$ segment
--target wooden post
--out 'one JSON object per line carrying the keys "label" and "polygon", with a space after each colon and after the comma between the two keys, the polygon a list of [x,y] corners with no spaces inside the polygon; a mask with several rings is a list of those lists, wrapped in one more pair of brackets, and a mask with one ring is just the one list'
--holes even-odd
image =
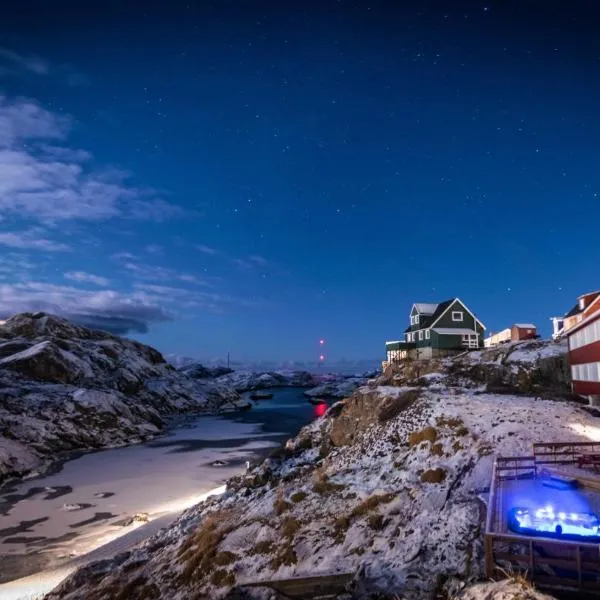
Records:
{"label": "wooden post", "polygon": [[529,580],[533,582],[534,576],[534,557],[533,540],[529,539]]}
{"label": "wooden post", "polygon": [[485,556],[485,570],[486,578],[492,579],[494,574],[493,544],[493,539],[491,535],[486,533],[484,538]]}
{"label": "wooden post", "polygon": [[582,587],[582,573],[581,554],[581,550],[580,546],[577,546],[576,551],[576,561],[577,565],[578,581],[578,586],[580,590]]}

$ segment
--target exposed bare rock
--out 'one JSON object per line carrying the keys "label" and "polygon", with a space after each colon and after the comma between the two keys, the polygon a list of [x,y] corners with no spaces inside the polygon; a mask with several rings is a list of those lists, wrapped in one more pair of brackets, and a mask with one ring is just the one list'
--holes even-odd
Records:
{"label": "exposed bare rock", "polygon": [[196,380],[168,365],[158,351],[140,343],[75,325],[63,319],[41,313],[16,315],[0,327],[0,482],[8,476],[18,476],[43,467],[63,452],[135,443],[156,435],[164,426],[167,416],[188,412],[216,411],[239,408],[241,404],[237,393],[212,381]]}

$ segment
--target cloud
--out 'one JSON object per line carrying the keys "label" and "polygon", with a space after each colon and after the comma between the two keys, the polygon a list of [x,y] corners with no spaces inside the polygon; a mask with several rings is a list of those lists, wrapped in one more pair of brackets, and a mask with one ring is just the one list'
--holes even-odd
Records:
{"label": "cloud", "polygon": [[117,252],[119,253],[112,254],[110,258],[114,260],[121,261],[127,261],[136,260],[137,258],[136,256],[131,253],[127,252]]}
{"label": "cloud", "polygon": [[249,261],[254,264],[261,267],[266,267],[269,263],[269,261],[263,257],[259,255],[250,255],[248,258]]}
{"label": "cloud", "polygon": [[50,66],[48,62],[36,56],[26,56],[6,48],[0,48],[0,57],[10,64],[18,68],[40,75],[46,75],[50,73]]}
{"label": "cloud", "polygon": [[0,232],[0,245],[13,248],[24,249],[31,249],[52,252],[57,252],[70,251],[70,247],[66,244],[60,243],[38,236],[35,229],[27,231],[15,232]]}
{"label": "cloud", "polygon": [[145,250],[147,253],[152,254],[163,254],[163,249],[160,245],[154,244],[148,244],[150,245],[146,245]]}
{"label": "cloud", "polygon": [[88,151],[67,147],[67,138],[73,123],[70,118],[49,112],[35,102],[21,98],[12,101],[0,94],[0,217],[12,215],[44,223],[53,223],[69,220],[100,221],[116,217],[160,221],[183,214],[183,210],[159,197],[155,190],[134,185],[128,172],[116,169],[94,169],[85,164],[92,158]]}
{"label": "cloud", "polygon": [[88,327],[105,330],[117,334],[125,334],[130,332],[147,333],[149,325],[172,320],[173,314],[150,300],[147,294],[135,292],[128,294],[111,291],[92,291],[66,286],[31,281],[17,284],[0,284],[0,316],[7,317],[18,312],[33,311],[43,311],[62,316]]}
{"label": "cloud", "polygon": [[256,308],[265,306],[265,302],[261,300],[243,297],[238,297],[216,292],[195,289],[181,288],[173,286],[144,283],[136,283],[133,288],[145,294],[148,301],[159,304],[167,304],[172,303],[179,307],[193,308],[221,314],[232,306]]}
{"label": "cloud", "polygon": [[137,279],[156,282],[181,281],[206,286],[211,286],[211,283],[198,277],[198,276],[186,273],[182,273],[165,267],[128,261],[123,264],[124,268]]}
{"label": "cloud", "polygon": [[251,270],[259,267],[265,269],[270,263],[266,259],[258,255],[251,255],[245,258],[232,258],[231,260],[233,264],[242,269],[247,270]]}
{"label": "cloud", "polygon": [[203,253],[210,255],[216,255],[221,253],[216,249],[212,247],[206,245],[198,244],[200,245],[196,245],[196,249]]}
{"label": "cloud", "polygon": [[109,281],[107,278],[80,271],[71,271],[64,274],[65,279],[81,282],[86,282],[94,284],[100,286],[109,286]]}
{"label": "cloud", "polygon": [[56,65],[38,56],[32,55],[26,55],[7,48],[0,47],[0,60],[5,66],[0,68],[0,75],[5,74],[21,74],[25,73],[41,76],[55,76],[62,80],[70,87],[80,87],[87,86],[91,83],[89,77],[75,70],[69,64],[60,64]]}

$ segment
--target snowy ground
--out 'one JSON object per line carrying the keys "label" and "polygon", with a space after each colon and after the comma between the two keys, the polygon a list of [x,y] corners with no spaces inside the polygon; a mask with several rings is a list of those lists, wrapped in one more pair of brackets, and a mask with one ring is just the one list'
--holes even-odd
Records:
{"label": "snowy ground", "polygon": [[[337,409],[342,415],[313,423],[288,445],[286,457],[270,459],[245,477],[231,482],[228,492],[219,499],[190,509],[174,525],[127,556],[86,568],[48,597],[75,600],[97,591],[99,585],[116,593],[126,587],[140,593],[152,589],[162,597],[182,600],[198,593],[215,599],[225,594],[232,584],[332,572],[359,572],[372,591],[401,594],[408,599],[421,599],[435,592],[439,576],[444,575],[470,583],[482,577],[483,551],[480,533],[484,512],[479,496],[488,490],[494,455],[529,455],[533,441],[587,441],[599,433],[599,422],[575,404],[510,395],[480,394],[460,388],[421,389],[419,397],[395,410],[410,389],[389,387],[363,388]],[[468,598],[513,597],[472,595]],[[102,584],[94,583],[102,573]]]}

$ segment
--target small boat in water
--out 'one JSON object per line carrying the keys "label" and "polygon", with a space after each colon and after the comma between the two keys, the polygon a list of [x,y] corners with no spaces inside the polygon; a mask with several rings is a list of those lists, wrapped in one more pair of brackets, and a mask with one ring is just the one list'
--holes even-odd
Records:
{"label": "small boat in water", "polygon": [[308,402],[314,405],[317,405],[326,404],[326,401],[322,399],[309,397],[308,400]]}
{"label": "small boat in water", "polygon": [[262,400],[274,398],[273,397],[274,394],[266,392],[255,392],[250,395],[250,399],[255,400]]}

